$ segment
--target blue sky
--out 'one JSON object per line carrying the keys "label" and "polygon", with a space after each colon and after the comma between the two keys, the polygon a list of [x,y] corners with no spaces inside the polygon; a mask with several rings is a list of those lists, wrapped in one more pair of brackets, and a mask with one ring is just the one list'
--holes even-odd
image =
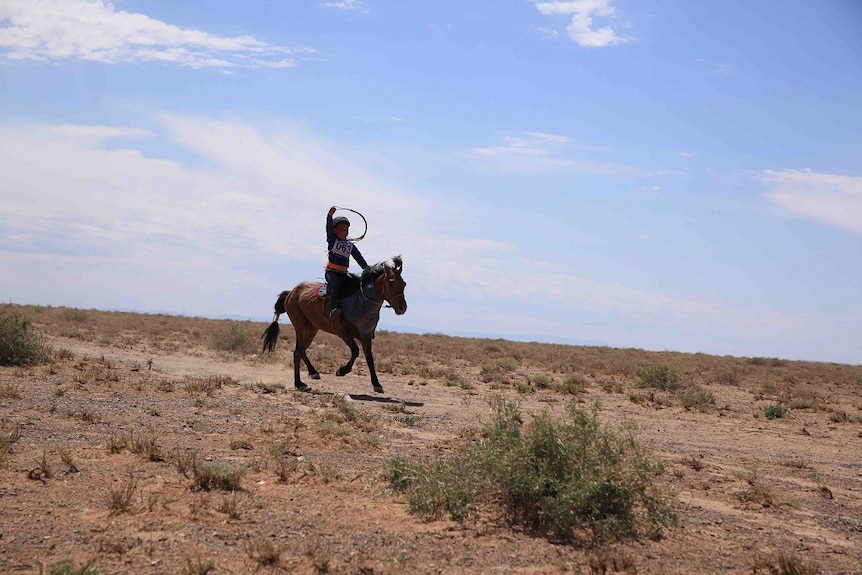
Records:
{"label": "blue sky", "polygon": [[359,246],[369,262],[403,254],[409,311],[403,318],[384,310],[385,329],[862,364],[862,5],[857,0],[688,2],[591,0],[540,2],[530,0],[439,2],[350,1],[4,0],[0,6],[0,295],[3,302],[268,319],[275,294],[302,280],[321,278],[325,252],[324,218],[329,205],[352,207],[367,216],[370,230]]}

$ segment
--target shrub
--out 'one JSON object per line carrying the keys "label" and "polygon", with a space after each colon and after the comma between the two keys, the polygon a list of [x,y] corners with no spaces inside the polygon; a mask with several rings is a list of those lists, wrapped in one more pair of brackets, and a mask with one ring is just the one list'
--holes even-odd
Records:
{"label": "shrub", "polygon": [[580,394],[585,392],[587,387],[587,380],[584,375],[577,373],[567,374],[560,383],[554,384],[551,387],[561,394],[575,395]]}
{"label": "shrub", "polygon": [[635,537],[643,527],[652,532],[675,521],[675,513],[652,479],[661,472],[661,466],[650,461],[631,433],[617,433],[600,426],[595,412],[586,412],[570,404],[563,422],[554,421],[546,414],[537,415],[531,424],[523,425],[517,404],[498,399],[492,401],[493,419],[487,430],[487,438],[478,443],[465,445],[452,457],[438,460],[413,462],[396,459],[387,463],[390,486],[407,494],[409,511],[424,518],[433,518],[446,514],[457,522],[482,509],[495,509],[511,524],[521,525],[539,534],[570,542],[585,531],[594,541]]}
{"label": "shrub", "polygon": [[640,385],[644,387],[650,387],[670,391],[674,391],[680,387],[680,376],[672,367],[662,364],[663,365],[652,366],[637,370],[636,374],[640,380]]}
{"label": "shrub", "polygon": [[231,352],[252,354],[256,353],[259,345],[258,336],[254,334],[248,329],[239,323],[229,322],[227,328],[216,332],[212,334],[210,342],[210,347],[217,351]]}
{"label": "shrub", "polygon": [[775,419],[782,418],[786,415],[785,409],[783,405],[779,403],[775,404],[764,407],[764,414],[767,419],[771,420]]}
{"label": "shrub", "polygon": [[22,314],[12,310],[8,304],[0,312],[0,365],[9,366],[27,366],[50,361],[50,357],[41,339],[32,329],[30,320]]}
{"label": "shrub", "polygon": [[687,386],[677,391],[677,396],[685,410],[696,409],[702,412],[708,411],[711,407],[715,405],[716,400],[714,394],[708,390],[698,386]]}

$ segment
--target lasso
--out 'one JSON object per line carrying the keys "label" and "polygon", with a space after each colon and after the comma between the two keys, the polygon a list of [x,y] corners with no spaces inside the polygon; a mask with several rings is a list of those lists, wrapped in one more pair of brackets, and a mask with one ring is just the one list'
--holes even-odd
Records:
{"label": "lasso", "polygon": [[364,231],[359,237],[355,238],[346,238],[350,241],[354,242],[358,242],[362,240],[365,236],[368,230],[368,226],[366,218],[359,212],[351,208],[335,206],[336,210],[343,210],[352,212],[358,215],[362,218],[364,225]]}

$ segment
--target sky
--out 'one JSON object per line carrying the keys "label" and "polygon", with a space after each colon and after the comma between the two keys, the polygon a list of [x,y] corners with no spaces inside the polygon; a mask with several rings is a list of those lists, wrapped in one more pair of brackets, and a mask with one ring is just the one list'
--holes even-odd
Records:
{"label": "sky", "polygon": [[[368,221],[366,237],[357,245],[369,263],[403,254],[408,313],[399,317],[384,308],[380,328],[396,331],[862,364],[862,4],[857,0],[729,0],[719,3],[642,0],[284,1],[266,0],[3,0],[0,4],[0,302],[267,320],[278,292],[323,276],[326,213],[331,205],[358,210]],[[360,217],[347,211],[353,237],[365,230]]]}

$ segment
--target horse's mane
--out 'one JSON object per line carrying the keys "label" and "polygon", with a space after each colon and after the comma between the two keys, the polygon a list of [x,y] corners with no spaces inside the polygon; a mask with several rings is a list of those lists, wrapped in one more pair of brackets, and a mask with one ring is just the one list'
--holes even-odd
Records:
{"label": "horse's mane", "polygon": [[387,267],[401,268],[403,264],[403,260],[400,254],[389,260],[385,260],[372,265],[364,269],[361,276],[363,285],[364,284],[369,281],[374,281],[381,275],[384,273]]}

